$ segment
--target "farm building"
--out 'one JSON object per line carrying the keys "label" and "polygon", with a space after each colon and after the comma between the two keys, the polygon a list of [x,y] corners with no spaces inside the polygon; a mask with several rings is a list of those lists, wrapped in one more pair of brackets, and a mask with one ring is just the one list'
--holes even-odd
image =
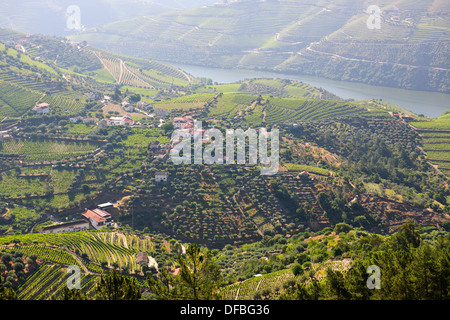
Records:
{"label": "farm building", "polygon": [[76,220],[78,221],[73,221],[65,223],[62,223],[46,227],[41,228],[39,231],[42,233],[57,233],[72,232],[76,232],[86,230],[90,229],[89,228],[89,222],[85,220]]}
{"label": "farm building", "polygon": [[0,142],[3,141],[10,140],[14,138],[6,131],[0,131]]}
{"label": "farm building", "polygon": [[98,208],[93,210],[86,209],[86,211],[81,215],[83,216],[87,219],[88,219],[91,224],[95,229],[99,229],[102,227],[108,227],[110,226],[112,221],[111,219],[111,215],[107,212]]}
{"label": "farm building", "polygon": [[143,263],[148,264],[149,262],[149,260],[146,252],[138,252],[136,256],[136,261],[138,264]]}
{"label": "farm building", "polygon": [[50,112],[50,105],[47,103],[42,103],[38,104],[31,110],[34,111],[38,114],[45,114]]}

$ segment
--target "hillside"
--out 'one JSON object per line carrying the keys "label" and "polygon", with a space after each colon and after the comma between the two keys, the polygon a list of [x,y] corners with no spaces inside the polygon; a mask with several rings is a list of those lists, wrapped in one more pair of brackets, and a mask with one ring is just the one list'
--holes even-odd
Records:
{"label": "hillside", "polygon": [[[210,251],[214,263],[218,266],[221,277],[216,294],[219,300],[303,300],[314,299],[314,294],[328,300],[363,299],[403,299],[407,297],[417,299],[448,299],[448,293],[439,285],[448,279],[447,268],[444,257],[448,252],[448,235],[431,228],[414,229],[407,223],[395,234],[389,237],[373,234],[342,224],[333,229],[327,227],[318,233],[302,232],[290,238],[279,236],[266,236],[262,241],[240,246],[228,246],[221,250]],[[46,234],[20,235],[0,238],[0,266],[5,279],[2,288],[13,288],[18,300],[49,300],[60,299],[69,280],[68,268],[80,267],[80,291],[85,294],[85,299],[97,299],[99,281],[101,277],[114,271],[127,278],[135,279],[143,300],[158,298],[152,293],[146,277],[154,278],[163,270],[174,276],[180,269],[176,259],[180,256],[187,257],[184,253],[187,245],[160,235],[137,233],[122,229],[113,231],[81,232],[69,234]],[[366,265],[374,263],[380,265],[386,273],[381,280],[381,288],[390,290],[370,290],[364,285],[366,281]],[[151,263],[137,261],[137,252],[144,252]],[[429,277],[425,284],[417,274],[425,272]],[[403,287],[398,280],[408,278],[409,286]],[[406,258],[408,262],[407,270],[402,269],[399,265]],[[407,234],[412,231],[413,238],[407,240]],[[332,280],[340,276],[341,280],[336,284]],[[315,291],[311,284],[315,284]]]}
{"label": "hillside", "polygon": [[[174,277],[183,270],[183,258],[193,244],[199,244],[204,252],[208,251],[224,280],[217,284],[216,297],[223,299],[395,299],[409,297],[447,299],[449,290],[441,288],[448,277],[448,236],[450,221],[450,198],[448,160],[449,114],[431,120],[380,100],[360,101],[342,99],[320,88],[285,79],[250,79],[228,84],[219,84],[205,78],[196,78],[163,62],[119,54],[62,38],[24,34],[0,28],[0,300],[8,287],[22,300],[44,300],[64,296],[68,266],[78,266],[82,271],[82,292],[89,298],[95,298],[98,279],[114,270],[127,279],[134,279],[144,299],[160,298],[149,284],[147,276],[158,279],[166,273]],[[170,157],[176,120],[188,122],[189,118],[201,121],[203,130],[214,128],[224,134],[230,129],[278,129],[280,134],[278,173],[270,176],[261,175],[262,163],[250,164],[250,154],[245,155],[246,164],[175,164]],[[105,227],[90,221],[88,231],[71,230],[59,233],[43,233],[58,227],[68,227],[85,217],[82,213],[105,207],[111,218]],[[389,290],[369,292],[366,286],[366,267],[372,264],[381,265],[389,276],[382,282]],[[225,152],[226,157],[237,154],[239,148],[252,149],[248,139]],[[200,152],[205,156],[213,143],[204,134]],[[430,274],[430,287],[418,280],[418,272]],[[407,289],[398,284],[403,278],[413,285]],[[46,104],[35,110],[37,103]],[[241,7],[249,3],[237,2]]]}
{"label": "hillside", "polygon": [[10,0],[4,0],[0,9],[0,27],[13,29],[24,32],[37,33],[60,36],[65,36],[73,33],[75,31],[68,27],[68,15],[70,6],[76,6],[80,9],[79,16],[82,28],[91,28],[108,22],[112,20],[119,20],[136,17],[142,15],[152,15],[162,13],[169,11],[185,9],[205,5],[213,4],[215,0],[191,0],[187,1],[167,0],[163,1],[159,0],[145,1],[131,0],[80,0],[75,3],[68,0],[59,0],[38,4],[33,1],[23,1],[19,2]]}
{"label": "hillside", "polygon": [[12,119],[31,115],[31,110],[37,103],[48,103],[53,106],[52,115],[75,115],[86,113],[87,94],[91,92],[95,93],[113,91],[116,85],[132,87],[139,90],[140,94],[148,96],[158,95],[159,89],[163,91],[172,87],[188,85],[194,79],[180,70],[159,62],[126,57],[112,54],[79,43],[75,43],[62,39],[44,36],[34,36],[11,32],[4,29],[0,36],[0,66],[0,117],[7,117]]}
{"label": "hillside", "polygon": [[211,6],[140,17],[110,23],[73,35],[72,39],[85,40],[95,46],[132,55],[160,60],[213,67],[229,68],[258,69],[298,74],[315,75],[333,79],[362,82],[374,85],[398,87],[407,89],[449,92],[447,81],[450,69],[447,61],[450,23],[448,19],[448,7],[440,0],[400,1],[386,2],[381,5],[381,29],[369,30],[366,25],[369,15],[365,12],[368,6],[367,1],[321,1],[317,3],[309,1],[265,1],[248,0],[216,4]]}

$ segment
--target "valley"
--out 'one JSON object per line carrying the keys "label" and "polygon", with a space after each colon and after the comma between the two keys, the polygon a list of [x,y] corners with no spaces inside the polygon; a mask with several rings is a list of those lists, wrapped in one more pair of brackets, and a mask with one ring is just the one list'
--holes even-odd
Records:
{"label": "valley", "polygon": [[[363,3],[352,8],[349,1],[252,1],[196,2],[204,7],[180,8],[181,2],[151,3],[161,11],[135,17],[141,2],[134,3],[113,22],[92,27],[68,37],[22,32],[0,27],[0,300],[354,300],[445,300],[449,299],[450,165],[450,112],[442,102],[432,116],[379,97],[361,99],[344,97],[325,86],[312,85],[295,77],[302,74],[350,81],[358,93],[357,83],[421,90],[446,98],[448,93],[447,28],[442,1],[400,1],[383,5],[383,28],[366,40],[361,32]],[[196,152],[215,158],[224,141],[209,133],[232,130],[258,129],[259,154],[255,154],[251,138],[238,139],[213,163],[175,163],[173,151],[186,141],[188,160],[194,159]],[[262,175],[262,144],[274,130],[279,133],[278,145],[271,141],[270,155],[279,155],[276,174]],[[223,73],[208,69],[202,74],[176,67],[177,63],[226,68],[248,68],[249,76]],[[366,284],[368,266],[382,268],[382,290],[371,290]],[[80,288],[67,288],[71,269],[79,270]],[[189,133],[189,140],[178,139],[179,129]],[[237,158],[243,149],[243,163],[224,161]],[[426,97],[414,102],[427,110]],[[123,2],[116,1],[113,8],[122,8]],[[280,72],[261,77],[263,71]],[[234,80],[220,81],[222,74]],[[377,45],[387,40],[384,51]]]}

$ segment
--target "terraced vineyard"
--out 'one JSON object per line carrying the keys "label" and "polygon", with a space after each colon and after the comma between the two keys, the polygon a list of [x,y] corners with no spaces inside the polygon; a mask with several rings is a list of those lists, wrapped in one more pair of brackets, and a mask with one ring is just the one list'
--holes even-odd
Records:
{"label": "terraced vineyard", "polygon": [[11,155],[23,156],[27,161],[32,162],[54,161],[55,160],[67,159],[85,155],[94,151],[98,146],[88,142],[72,142],[52,140],[29,140],[15,139],[13,140],[5,141],[0,148],[0,153]]}
{"label": "terraced vineyard", "polygon": [[[70,275],[65,271],[67,270],[59,265],[44,264],[33,274],[27,278],[26,282],[21,285],[18,289],[18,300],[49,300],[58,296],[63,288],[67,285],[67,281]],[[90,296],[95,286],[95,282],[96,276],[87,274],[81,273],[81,283],[80,283],[82,291]]]}
{"label": "terraced vineyard", "polygon": [[[125,62],[120,58],[105,54],[98,51],[93,51],[104,67],[113,78],[117,84],[127,85],[140,88],[147,88],[152,89],[157,88],[166,87],[170,84],[181,85],[187,84],[187,82],[193,80],[191,77],[186,75],[181,71],[167,65],[154,61],[142,60],[138,60],[138,64],[128,61]],[[136,60],[130,57],[130,60],[134,61]]]}
{"label": "terraced vineyard", "polygon": [[12,83],[0,80],[0,114],[4,116],[20,116],[32,108],[35,104],[41,97],[43,94],[37,91],[31,90]]}
{"label": "terraced vineyard", "polygon": [[422,140],[422,147],[429,160],[433,165],[437,166],[440,171],[448,176],[450,175],[450,114],[446,114],[438,118],[428,121],[412,122],[411,124],[420,133]]}
{"label": "terraced vineyard", "polygon": [[264,96],[260,97],[246,94],[223,94],[210,109],[210,115],[218,117],[230,117],[236,119],[244,119],[245,122],[260,125],[263,123],[271,124],[287,122],[293,122],[310,121],[331,118],[361,116],[384,116],[389,114],[378,109],[369,111],[370,107],[352,102],[347,102],[328,100],[315,100],[302,98],[298,99],[273,97],[274,96]]}
{"label": "terraced vineyard", "polygon": [[[90,262],[98,266],[94,268],[98,271],[100,264],[105,263],[110,267],[117,264],[119,268],[127,267],[132,272],[140,272],[141,268],[136,261],[136,255],[138,251],[150,252],[155,249],[154,242],[149,238],[140,238],[134,235],[130,235],[114,232],[78,232],[80,233],[60,234],[37,234],[18,236],[8,236],[1,239],[0,245],[11,241],[14,239],[19,239],[23,245],[17,248],[24,252],[31,252],[35,251],[42,259],[56,263],[60,263],[70,265],[78,265],[72,254],[82,255],[86,254]],[[49,245],[55,248],[46,247]]]}
{"label": "terraced vineyard", "polygon": [[363,115],[368,114],[368,110],[349,103],[330,101],[313,100],[283,99],[271,98],[268,107],[265,108],[266,114],[265,120],[269,123],[278,123],[288,121],[304,121],[351,115]]}
{"label": "terraced vineyard", "polygon": [[[35,254],[42,260],[58,264],[67,265],[75,265],[80,266],[79,264],[72,254],[60,249],[42,245],[32,244],[31,245],[21,246],[20,251],[24,253],[25,256],[30,256],[31,254]],[[7,249],[6,252],[11,251],[11,249]]]}
{"label": "terraced vineyard", "polygon": [[78,113],[85,102],[85,98],[83,96],[75,94],[71,95],[66,95],[58,94],[56,95],[47,95],[42,98],[40,102],[44,102],[50,104],[51,110],[60,114],[66,114],[70,115]]}
{"label": "terraced vineyard", "polygon": [[78,266],[81,271],[81,290],[90,296],[94,293],[96,278],[100,275],[109,272],[113,269],[119,269],[130,276],[137,277],[141,287],[146,285],[141,265],[136,262],[136,256],[138,252],[144,252],[155,257],[157,263],[167,263],[169,259],[165,254],[181,252],[181,244],[176,241],[170,241],[158,235],[154,236],[140,235],[118,231],[86,231],[73,233],[38,233],[6,236],[0,237],[0,250],[3,254],[19,252],[26,262],[31,255],[35,255],[34,262],[27,262],[28,266],[32,266],[29,273],[17,290],[19,300],[40,300],[51,299],[58,296],[61,290],[66,286],[69,275],[66,270],[70,266]]}
{"label": "terraced vineyard", "polygon": [[262,275],[256,275],[252,278],[248,279],[241,283],[237,283],[224,287],[220,292],[223,299],[228,300],[250,300],[255,298],[255,294],[263,292],[267,290],[270,292],[276,289],[280,290],[287,281],[294,278],[293,273],[288,269]]}

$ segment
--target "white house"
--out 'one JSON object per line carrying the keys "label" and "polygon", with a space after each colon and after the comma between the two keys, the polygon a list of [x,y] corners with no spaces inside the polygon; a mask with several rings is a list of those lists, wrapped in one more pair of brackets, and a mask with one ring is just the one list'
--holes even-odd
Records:
{"label": "white house", "polygon": [[127,114],[128,115],[126,115],[122,117],[111,117],[108,123],[108,125],[115,125],[126,126],[130,126],[134,125],[134,121],[132,120],[131,116]]}
{"label": "white house", "polygon": [[168,178],[168,174],[167,172],[163,172],[159,171],[155,173],[155,181],[158,182],[162,181],[167,182]]}
{"label": "white house", "polygon": [[13,138],[8,132],[9,131],[0,131],[0,142],[3,141],[9,140]]}
{"label": "white house", "polygon": [[79,123],[84,119],[80,116],[76,116],[78,117],[71,117],[69,120],[73,123]]}
{"label": "white house", "polygon": [[174,127],[177,129],[185,129],[193,126],[194,120],[192,117],[188,116],[186,117],[175,117],[173,120]]}
{"label": "white house", "polygon": [[108,227],[111,223],[111,215],[107,212],[103,210],[99,209],[90,210],[86,209],[86,211],[81,215],[83,216],[87,219],[88,219],[91,224],[95,229],[99,229],[102,227]]}

